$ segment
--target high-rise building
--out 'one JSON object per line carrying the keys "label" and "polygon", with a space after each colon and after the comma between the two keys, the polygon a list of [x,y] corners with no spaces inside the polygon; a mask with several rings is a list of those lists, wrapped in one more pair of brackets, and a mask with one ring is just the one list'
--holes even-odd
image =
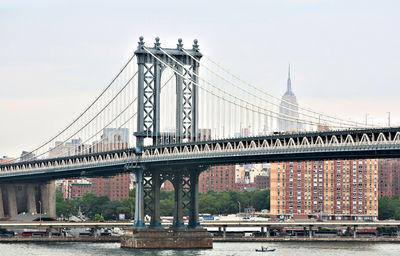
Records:
{"label": "high-rise building", "polygon": [[[130,181],[130,173],[125,173],[123,174],[119,174],[115,176],[106,178],[102,177],[92,178],[90,180],[91,184],[91,192],[97,196],[107,196],[111,200],[123,201],[125,198],[129,197]],[[126,128],[104,128],[102,137],[101,141],[94,144],[93,151],[94,153],[99,152],[122,149],[129,147],[129,130]]]}
{"label": "high-rise building", "polygon": [[379,162],[378,174],[379,176],[379,198],[384,197],[388,197],[390,198],[395,197],[399,198],[400,192],[400,159],[380,159]]}
{"label": "high-rise building", "polygon": [[378,213],[378,160],[365,159],[365,160],[312,161],[301,162],[271,163],[271,216],[279,218],[316,218],[330,220],[376,220]]}
{"label": "high-rise building", "polygon": [[270,176],[268,175],[258,175],[254,177],[254,182],[256,185],[256,189],[260,190],[269,189],[270,187]]}
{"label": "high-rise building", "polygon": [[[199,177],[199,193],[206,193],[209,191],[213,191],[218,193],[225,191],[235,190],[235,165],[223,165],[219,166],[214,166],[202,172]],[[166,191],[173,191],[174,189],[173,184],[169,181],[167,181],[162,184],[162,189]]]}
{"label": "high-rise building", "polygon": [[91,153],[87,151],[89,150],[89,146],[83,144],[81,139],[80,138],[78,139],[73,139],[69,142],[56,141],[55,143],[55,147],[50,149],[49,154],[49,158],[53,158],[76,155],[82,153]]}
{"label": "high-rise building", "polygon": [[223,165],[219,166],[214,166],[201,173],[199,177],[199,193],[206,193],[209,191],[214,191],[218,193],[224,191],[235,190],[235,165]]}
{"label": "high-rise building", "polygon": [[[378,160],[372,159],[364,160],[312,161],[271,163],[271,216],[279,218],[313,218],[347,220],[372,220],[377,218],[378,212]],[[301,124],[295,120],[299,119],[297,100],[291,88],[290,67],[289,69],[287,89],[282,98],[280,113],[282,119],[279,123],[279,131],[297,131],[302,129]],[[317,129],[321,131],[329,129],[321,124]]]}
{"label": "high-rise building", "polygon": [[91,185],[92,185],[89,181],[82,179],[81,179],[74,182],[69,183],[68,188],[68,195],[69,193],[68,199],[74,199],[82,197],[83,195],[87,193],[91,193]]}
{"label": "high-rise building", "polygon": [[299,120],[299,116],[297,99],[295,95],[292,90],[291,84],[290,69],[290,65],[288,71],[287,89],[283,96],[282,95],[282,100],[280,104],[279,113],[280,113],[279,120],[279,131],[302,131],[302,126]]}
{"label": "high-rise building", "polygon": [[92,178],[90,180],[92,184],[91,187],[91,193],[97,196],[106,196],[112,201],[116,200],[122,202],[125,198],[129,197],[130,175],[125,173],[123,174],[119,174],[115,176],[107,178],[102,177]]}
{"label": "high-rise building", "polygon": [[31,152],[26,151],[22,151],[20,158],[20,161],[22,161],[35,160],[36,159],[35,154],[34,154]]}

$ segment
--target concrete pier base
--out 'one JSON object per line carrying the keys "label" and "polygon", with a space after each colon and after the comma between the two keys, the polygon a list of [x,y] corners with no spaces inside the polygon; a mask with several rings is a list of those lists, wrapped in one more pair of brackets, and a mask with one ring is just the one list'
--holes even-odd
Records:
{"label": "concrete pier base", "polygon": [[172,249],[208,249],[213,248],[213,242],[211,234],[205,229],[162,229],[164,230],[156,229],[131,229],[126,231],[126,233],[121,239],[121,248],[135,248]]}
{"label": "concrete pier base", "polygon": [[27,212],[31,214],[37,214],[36,200],[35,185],[33,184],[28,184],[27,187],[27,195],[26,193],[27,199]]}
{"label": "concrete pier base", "polygon": [[8,215],[9,217],[13,217],[18,215],[17,204],[16,190],[14,185],[13,184],[10,184],[6,185],[7,192],[8,198],[7,196],[8,206]]}
{"label": "concrete pier base", "polygon": [[55,183],[56,182],[52,181],[47,184],[41,184],[40,188],[41,198],[41,202],[42,206],[41,213],[47,214],[49,216],[55,218],[56,216],[56,200],[55,196],[56,194],[55,187]]}

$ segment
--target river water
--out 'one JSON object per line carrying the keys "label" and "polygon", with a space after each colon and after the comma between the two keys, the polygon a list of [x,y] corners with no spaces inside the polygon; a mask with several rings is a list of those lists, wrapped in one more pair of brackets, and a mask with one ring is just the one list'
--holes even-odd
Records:
{"label": "river water", "polygon": [[[0,256],[21,256],[26,255],[49,256],[98,256],[107,255],[154,256],[184,256],[188,255],[203,256],[236,256],[266,255],[295,256],[311,256],[315,255],[332,256],[342,256],[346,255],[357,256],[383,256],[400,255],[400,244],[390,243],[330,243],[322,242],[314,243],[287,242],[283,243],[214,243],[214,249],[202,250],[149,250],[121,249],[119,243],[79,243],[25,244],[20,243],[10,244],[0,244]],[[259,248],[262,246],[267,246],[278,249],[274,252],[262,253],[255,252],[255,248]]]}

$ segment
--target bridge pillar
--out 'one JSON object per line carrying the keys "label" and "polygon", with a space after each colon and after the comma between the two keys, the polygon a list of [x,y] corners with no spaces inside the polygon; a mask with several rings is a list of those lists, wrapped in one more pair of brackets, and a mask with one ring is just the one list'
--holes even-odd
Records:
{"label": "bridge pillar", "polygon": [[2,190],[0,186],[0,218],[4,218],[4,207],[3,203]]}
{"label": "bridge pillar", "polygon": [[40,185],[41,203],[42,208],[41,210],[41,214],[45,213],[46,214],[50,217],[56,218],[56,198],[55,183],[56,182],[52,181],[51,182],[42,184]]}
{"label": "bridge pillar", "polygon": [[8,213],[9,217],[13,217],[18,215],[17,204],[16,192],[15,185],[13,184],[8,184],[7,186],[6,184],[7,195]]}
{"label": "bridge pillar", "polygon": [[400,226],[397,226],[397,238],[400,238]]}
{"label": "bridge pillar", "polygon": [[152,205],[153,203],[153,210],[151,218],[150,228],[155,229],[161,229],[163,228],[161,224],[160,217],[160,188],[161,184],[160,172],[155,170],[152,176],[152,190],[153,200]]}
{"label": "bridge pillar", "polygon": [[309,238],[312,238],[313,236],[313,225],[309,225]]}
{"label": "bridge pillar", "polygon": [[33,184],[29,184],[28,183],[26,192],[27,198],[27,212],[30,214],[37,214],[36,200],[35,185]]}
{"label": "bridge pillar", "polygon": [[270,236],[270,227],[268,224],[266,227],[266,237],[269,238]]}
{"label": "bridge pillar", "polygon": [[144,212],[143,205],[143,177],[144,171],[142,168],[138,168],[135,173],[136,183],[136,188],[135,215],[134,228],[137,229],[142,229],[146,228],[145,223],[143,219]]}
{"label": "bridge pillar", "polygon": [[191,228],[202,228],[199,221],[199,204],[198,200],[199,184],[199,174],[201,174],[197,171],[193,171],[190,177],[191,181],[190,195],[191,205],[189,222],[188,227]]}
{"label": "bridge pillar", "polygon": [[56,188],[55,181],[52,181],[48,184],[47,184],[49,196],[49,210],[48,215],[53,218],[56,218]]}
{"label": "bridge pillar", "polygon": [[177,173],[173,183],[174,187],[175,198],[174,213],[174,219],[173,223],[172,228],[176,229],[180,229],[185,228],[184,222],[183,219],[183,177],[182,172],[178,174]]}

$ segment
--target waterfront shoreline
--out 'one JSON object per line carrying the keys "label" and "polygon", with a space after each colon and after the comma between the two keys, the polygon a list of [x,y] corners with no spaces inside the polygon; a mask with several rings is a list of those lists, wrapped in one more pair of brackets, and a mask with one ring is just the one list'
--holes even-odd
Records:
{"label": "waterfront shoreline", "polygon": [[101,237],[69,238],[61,238],[57,237],[53,238],[29,238],[13,237],[11,238],[0,238],[0,243],[54,243],[61,242],[59,243],[68,242],[78,242],[99,243],[105,243],[116,242],[120,242],[120,237]]}
{"label": "waterfront shoreline", "polygon": [[[213,237],[213,242],[217,243],[234,242],[303,242],[307,243],[314,242],[345,242],[384,243],[400,243],[400,238],[270,238],[217,238]],[[120,237],[98,237],[76,238],[25,238],[15,237],[13,238],[0,238],[0,243],[64,243],[62,242],[104,243],[120,242]]]}
{"label": "waterfront shoreline", "polygon": [[307,242],[305,243],[312,242],[365,242],[372,243],[370,242],[379,243],[400,243],[400,238],[273,238],[268,238],[213,238],[213,242]]}

